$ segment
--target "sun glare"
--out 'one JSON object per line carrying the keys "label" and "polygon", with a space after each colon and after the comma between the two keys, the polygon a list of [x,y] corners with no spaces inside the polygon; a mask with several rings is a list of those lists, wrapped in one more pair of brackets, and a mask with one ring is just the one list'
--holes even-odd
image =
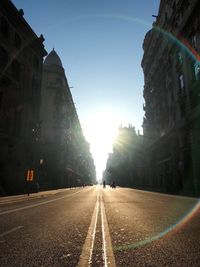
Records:
{"label": "sun glare", "polygon": [[88,117],[86,122],[84,123],[83,128],[84,134],[91,146],[91,152],[94,158],[95,166],[96,166],[97,180],[100,181],[102,180],[102,173],[106,166],[107,156],[108,158],[108,153],[112,152],[112,145],[117,136],[117,131],[120,123],[119,121],[119,117],[115,114],[111,112],[107,112],[103,111],[105,112],[100,112],[92,114],[90,117]]}

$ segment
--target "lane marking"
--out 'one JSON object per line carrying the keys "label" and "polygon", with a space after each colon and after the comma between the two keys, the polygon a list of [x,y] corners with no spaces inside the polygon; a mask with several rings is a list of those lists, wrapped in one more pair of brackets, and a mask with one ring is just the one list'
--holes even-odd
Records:
{"label": "lane marking", "polygon": [[114,267],[116,266],[115,259],[112,247],[111,237],[110,236],[108,224],[106,215],[105,210],[104,203],[102,197],[102,190],[101,192],[100,200],[101,202],[101,215],[102,233],[102,239],[103,245],[102,243],[103,253],[104,267],[108,267],[109,266]]}
{"label": "lane marking", "polygon": [[22,226],[18,226],[14,228],[13,228],[10,230],[3,232],[5,233],[0,234],[0,238],[5,236],[6,235],[7,235],[20,229],[24,227]]}
{"label": "lane marking", "polygon": [[95,238],[96,232],[97,221],[98,217],[100,203],[99,205],[99,188],[98,190],[97,199],[93,213],[90,225],[88,231],[82,251],[77,267],[87,267],[91,265],[92,256],[94,245]]}
{"label": "lane marking", "polygon": [[107,254],[106,247],[105,234],[105,230],[104,223],[105,225],[103,211],[103,205],[101,201],[101,219],[102,235],[102,242],[103,258],[104,265],[105,267],[109,266],[107,264]]}
{"label": "lane marking", "polygon": [[0,205],[16,203],[14,202],[20,202],[25,200],[29,200],[41,198],[45,198],[53,195],[57,195],[57,194],[65,192],[71,190],[76,189],[78,188],[66,188],[62,189],[52,190],[45,191],[41,191],[37,193],[32,193],[28,196],[27,194],[20,195],[0,197]]}
{"label": "lane marking", "polygon": [[107,220],[103,201],[102,196],[102,189],[99,189],[98,191],[96,204],[93,213],[90,225],[88,231],[87,235],[82,251],[79,262],[77,266],[78,267],[90,267],[92,264],[92,258],[93,252],[96,233],[98,215],[100,211],[101,224],[102,234],[102,254],[104,267],[116,267],[115,259],[114,257],[111,240],[109,232],[108,224]]}
{"label": "lane marking", "polygon": [[1,212],[0,211],[0,216],[7,214],[8,214],[19,211],[35,207],[39,206],[53,202],[55,202],[55,201],[70,197],[78,193],[82,192],[82,190],[78,191],[72,194],[58,198],[50,200],[44,201],[40,203],[30,205],[14,209]]}
{"label": "lane marking", "polygon": [[92,242],[90,251],[89,264],[90,265],[92,261],[92,256],[94,245],[95,238],[96,234],[96,229],[98,216],[99,210],[99,191],[98,189],[97,202],[96,204],[97,206],[95,220],[94,224],[94,228],[92,238]]}

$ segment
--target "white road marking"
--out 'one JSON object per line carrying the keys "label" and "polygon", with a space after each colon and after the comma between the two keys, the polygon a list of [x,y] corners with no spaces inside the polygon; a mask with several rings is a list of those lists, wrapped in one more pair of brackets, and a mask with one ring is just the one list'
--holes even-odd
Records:
{"label": "white road marking", "polygon": [[10,196],[0,197],[0,205],[16,203],[14,202],[20,202],[25,200],[29,200],[42,198],[46,197],[45,198],[49,196],[58,194],[59,193],[65,192],[71,190],[76,189],[78,188],[65,188],[61,189],[51,190],[45,191],[41,191],[37,193],[32,193],[28,196],[27,194],[19,195]]}
{"label": "white road marking", "polygon": [[39,203],[26,206],[13,209],[1,212],[0,211],[0,216],[7,214],[8,214],[19,211],[35,207],[39,206],[53,202],[57,201],[58,200],[64,199],[65,198],[70,197],[78,193],[82,192],[83,191],[78,191],[74,193],[69,195],[54,199],[45,201]]}
{"label": "white road marking", "polygon": [[87,267],[91,265],[92,255],[93,251],[94,243],[96,232],[96,228],[98,215],[99,209],[99,189],[98,191],[96,204],[95,206],[91,221],[87,235],[82,251],[79,262],[77,266],[80,267]]}
{"label": "white road marking", "polygon": [[92,242],[90,251],[89,264],[90,264],[92,260],[92,256],[94,244],[96,232],[96,228],[98,215],[99,209],[99,192],[98,190],[97,203],[96,202],[97,207],[95,219],[94,228],[92,238]]}
{"label": "white road marking", "polygon": [[18,226],[14,228],[13,228],[10,230],[6,231],[1,234],[0,233],[0,238],[5,236],[6,235],[7,235],[20,229],[24,227],[22,226]]}
{"label": "white road marking", "polygon": [[114,253],[113,255],[112,245],[110,237],[108,225],[106,217],[105,210],[102,198],[102,190],[99,194],[99,189],[98,192],[97,199],[96,203],[92,217],[89,229],[87,235],[77,267],[90,267],[92,263],[92,259],[94,244],[96,233],[96,229],[99,210],[100,210],[101,221],[102,237],[102,250],[104,267],[110,267],[108,266],[114,267],[116,266],[115,262]]}
{"label": "white road marking", "polygon": [[114,267],[116,266],[114,254],[113,252],[111,240],[109,230],[108,224],[106,216],[105,209],[102,197],[102,193],[100,198],[101,204],[101,215],[102,233],[102,239],[103,245],[102,243],[103,249],[103,255],[104,263],[104,267],[108,267],[109,266]]}
{"label": "white road marking", "polygon": [[[105,225],[103,211],[102,212],[103,208],[103,205],[101,200],[101,218],[102,234],[102,244],[103,242],[102,246],[103,252],[103,257],[104,265],[105,267],[109,266],[107,264],[107,256],[105,236],[105,232],[104,223]],[[101,197],[102,199],[102,194]]]}

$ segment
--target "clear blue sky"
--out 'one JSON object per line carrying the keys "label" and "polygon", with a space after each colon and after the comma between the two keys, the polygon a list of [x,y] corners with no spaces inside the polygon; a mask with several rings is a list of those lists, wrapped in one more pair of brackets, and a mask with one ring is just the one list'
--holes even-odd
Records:
{"label": "clear blue sky", "polygon": [[43,34],[45,38],[45,46],[47,51],[50,52],[54,46],[62,61],[69,84],[74,87],[71,91],[77,110],[83,128],[87,127],[88,119],[91,115],[103,111],[110,110],[119,118],[118,121],[124,125],[130,123],[134,125],[137,129],[142,129],[143,113],[143,88],[144,82],[141,61],[143,54],[142,46],[144,37],[146,33],[151,27],[154,20],[152,14],[157,15],[159,6],[159,0],[12,0],[16,7],[24,10],[25,18],[37,35]]}

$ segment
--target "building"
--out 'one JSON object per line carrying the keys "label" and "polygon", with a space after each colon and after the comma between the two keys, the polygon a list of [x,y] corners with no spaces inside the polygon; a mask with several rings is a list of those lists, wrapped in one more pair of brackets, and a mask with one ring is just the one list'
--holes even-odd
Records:
{"label": "building", "polygon": [[191,1],[185,0],[175,0],[167,1],[161,0],[158,15],[151,30],[146,34],[143,45],[144,53],[142,61],[142,65],[145,83],[143,92],[145,101],[144,109],[145,113],[143,124],[144,135],[146,146],[146,152],[145,164],[147,171],[147,186],[159,190],[166,192],[185,194],[199,195],[200,191],[200,104],[199,96],[200,82],[200,59],[199,55],[200,49],[200,36],[199,32],[200,22],[199,11],[200,13],[200,2],[196,0]]}
{"label": "building", "polygon": [[127,127],[118,127],[118,135],[113,145],[113,153],[110,153],[106,164],[106,169],[104,173],[103,177],[106,181],[106,183],[111,184],[114,180],[117,185],[121,186],[138,187],[142,187],[144,184],[145,175],[143,169],[143,136],[138,133],[137,135],[134,127],[131,124]]}
{"label": "building", "polygon": [[44,39],[42,35],[38,37],[31,28],[24,18],[23,9],[17,10],[10,0],[1,0],[0,3],[0,194],[12,194],[21,193],[26,191],[26,174],[28,169],[34,170],[34,181],[30,184],[33,191],[37,181],[37,171],[39,164],[39,160],[37,152],[40,128],[40,121],[39,114],[41,87],[43,57],[47,54],[43,44]]}
{"label": "building", "polygon": [[41,113],[41,147],[40,156],[41,160],[39,185],[44,189],[57,188],[95,182],[95,169],[89,146],[84,137],[76,110],[62,63],[54,48],[45,59],[43,67]]}

